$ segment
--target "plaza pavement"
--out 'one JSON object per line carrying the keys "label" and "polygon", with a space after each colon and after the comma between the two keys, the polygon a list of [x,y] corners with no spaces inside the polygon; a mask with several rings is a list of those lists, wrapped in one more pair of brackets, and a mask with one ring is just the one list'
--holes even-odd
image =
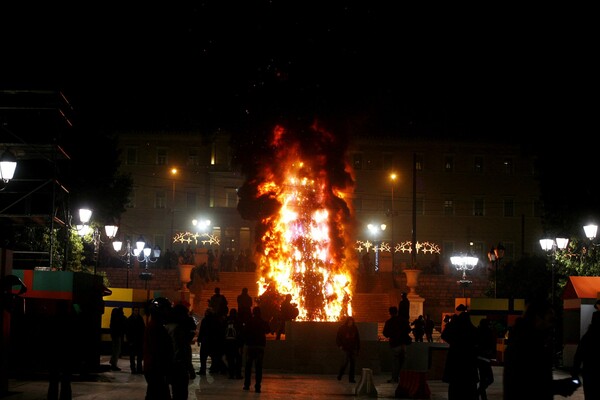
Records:
{"label": "plaza pavement", "polygon": [[[250,391],[242,391],[243,380],[230,380],[224,375],[209,375],[196,378],[189,386],[189,400],[204,399],[228,400],[235,399],[252,399],[285,400],[300,399],[321,400],[374,397],[374,392],[357,396],[355,390],[360,380],[362,369],[357,366],[357,384],[348,383],[347,375],[339,382],[334,375],[315,375],[292,373],[287,373],[265,370],[261,393],[255,393],[252,386]],[[83,380],[76,375],[72,384],[73,399],[82,400],[144,400],[146,384],[143,376],[130,374],[128,357],[122,357],[119,362],[120,371],[108,371],[94,374]],[[45,400],[48,383],[43,377],[9,380],[9,394],[1,398],[5,400]],[[389,372],[373,375],[373,382],[379,399],[394,399],[396,384],[387,383]],[[488,400],[502,400],[502,367],[496,366],[494,369],[495,381],[488,390]],[[431,392],[430,400],[440,400],[447,399],[447,385],[439,380],[429,380],[428,385]],[[569,400],[583,400],[583,392],[580,387]],[[194,364],[197,371],[199,366],[197,348],[194,352]],[[110,356],[102,356],[101,361],[102,365],[108,365]],[[564,371],[556,370],[555,377],[568,376]],[[555,396],[556,400],[564,397]]]}

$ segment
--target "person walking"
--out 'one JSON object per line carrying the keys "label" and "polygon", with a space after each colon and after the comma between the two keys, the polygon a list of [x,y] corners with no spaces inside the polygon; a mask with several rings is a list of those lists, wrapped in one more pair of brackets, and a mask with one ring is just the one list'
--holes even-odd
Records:
{"label": "person walking", "polygon": [[360,337],[359,332],[353,317],[347,316],[343,324],[338,329],[336,336],[336,344],[340,350],[345,354],[337,376],[337,380],[341,380],[346,368],[348,368],[349,382],[351,383],[355,383],[355,369],[356,359],[360,350]]}
{"label": "person walking", "polygon": [[481,400],[487,400],[487,389],[494,381],[494,377],[492,367],[492,360],[496,360],[496,344],[497,340],[495,332],[490,326],[488,318],[481,319],[477,328],[477,366],[479,374],[479,378],[478,395]]}
{"label": "person walking", "polygon": [[396,306],[391,306],[389,309],[390,318],[386,321],[382,332],[385,337],[389,339],[389,344],[392,354],[392,372],[391,379],[386,382],[391,383],[398,383],[399,379],[400,371],[405,360],[406,354],[406,346],[410,344],[412,340],[409,335],[411,330],[409,323],[407,319],[402,319],[398,314],[398,310]]}
{"label": "person walking", "polygon": [[579,375],[582,376],[584,397],[585,400],[595,400],[600,399],[600,365],[600,312],[597,311],[592,314],[592,320],[587,330],[581,338],[576,350],[573,360],[572,375],[573,379],[579,379]]}
{"label": "person walking", "polygon": [[121,355],[122,349],[122,345],[125,334],[127,317],[124,314],[123,307],[114,307],[111,312],[110,324],[109,326],[111,339],[112,349],[110,361],[111,368],[110,369],[114,371],[122,371],[118,366],[118,361]]}
{"label": "person walking", "polygon": [[145,327],[145,323],[143,317],[141,316],[139,307],[132,307],[132,314],[127,318],[125,335],[129,350],[130,366],[131,374],[143,374],[143,342]]}
{"label": "person walking", "polygon": [[503,385],[503,400],[552,400],[557,395],[568,397],[578,388],[578,384],[572,382],[571,378],[565,379],[553,379],[553,340],[552,336],[556,317],[552,305],[546,299],[529,301],[522,316],[516,320],[509,334],[504,354]]}
{"label": "person walking", "polygon": [[163,297],[159,297],[149,301],[148,305],[150,317],[144,333],[143,360],[144,375],[147,385],[145,400],[171,400],[169,384],[169,379],[174,357],[174,353],[171,339],[165,325],[168,321],[171,311],[172,305],[169,299]]}
{"label": "person walking", "polygon": [[255,377],[255,392],[260,394],[262,385],[263,365],[264,355],[266,344],[266,334],[270,332],[270,327],[267,321],[262,318],[260,306],[255,306],[252,311],[252,317],[243,328],[243,335],[245,347],[245,354],[244,383],[243,390],[250,390],[252,369],[254,365]]}
{"label": "person walking", "polygon": [[477,391],[478,374],[477,365],[477,329],[472,323],[466,306],[460,304],[456,309],[457,313],[446,326],[441,335],[443,340],[449,344],[442,380],[448,384],[448,400],[476,400],[478,396]]}

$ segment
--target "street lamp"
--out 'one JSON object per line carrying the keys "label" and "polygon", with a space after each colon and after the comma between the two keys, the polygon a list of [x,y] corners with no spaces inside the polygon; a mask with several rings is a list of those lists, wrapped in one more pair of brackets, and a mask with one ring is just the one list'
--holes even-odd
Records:
{"label": "street lamp", "polygon": [[473,256],[463,255],[458,256],[453,256],[450,258],[451,262],[455,267],[458,271],[462,271],[462,275],[461,279],[457,282],[463,289],[463,297],[465,297],[465,288],[470,285],[473,281],[467,279],[466,272],[468,270],[473,270],[478,262],[478,258]]}
{"label": "street lamp", "polygon": [[567,247],[569,240],[568,238],[556,238],[556,240],[547,238],[545,239],[540,239],[540,245],[543,250],[546,251],[549,256],[551,256],[551,303],[554,304],[555,274],[555,256],[556,250],[563,250]]}
{"label": "street lamp", "polygon": [[[368,228],[374,238],[374,243],[376,240],[377,236],[380,231],[385,231],[387,225],[383,224],[382,224],[378,226],[373,224],[368,224]],[[379,259],[380,245],[375,244],[375,272],[379,272]]]}
{"label": "street lamp", "polygon": [[209,219],[203,219],[199,220],[197,219],[193,219],[192,221],[192,225],[198,229],[202,231],[204,231],[210,226],[211,222]]}
{"label": "street lamp", "polygon": [[583,227],[586,237],[591,241],[593,241],[595,238],[597,233],[598,227],[597,225],[593,224],[588,224]]}
{"label": "street lamp", "polygon": [[496,248],[492,247],[488,253],[488,257],[489,261],[493,263],[495,268],[494,281],[494,298],[497,298],[497,286],[498,268],[500,260],[504,258],[505,252],[505,247],[500,242]]}
{"label": "street lamp", "polygon": [[5,189],[9,181],[13,179],[17,164],[17,159],[15,155],[7,148],[0,157],[0,179],[3,184],[1,190]]}

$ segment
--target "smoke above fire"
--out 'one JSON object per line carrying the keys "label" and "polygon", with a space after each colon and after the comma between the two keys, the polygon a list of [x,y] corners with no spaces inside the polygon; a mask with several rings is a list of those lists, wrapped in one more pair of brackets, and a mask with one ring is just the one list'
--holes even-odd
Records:
{"label": "smoke above fire", "polygon": [[354,186],[353,172],[347,161],[347,144],[315,123],[308,129],[295,132],[280,126],[274,128],[269,140],[267,153],[255,158],[255,173],[240,190],[240,202],[238,208],[242,214],[255,216],[259,222],[257,230],[257,255],[259,295],[260,305],[279,302],[286,294],[290,294],[299,311],[298,321],[336,321],[347,315],[352,315],[351,301],[355,283],[353,274],[357,264],[352,244],[353,228],[354,224],[349,200]]}

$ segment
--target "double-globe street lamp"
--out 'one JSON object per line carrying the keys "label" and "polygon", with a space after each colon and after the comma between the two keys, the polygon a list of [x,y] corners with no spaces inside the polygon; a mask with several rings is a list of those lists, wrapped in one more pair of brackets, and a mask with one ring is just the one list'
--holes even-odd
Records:
{"label": "double-globe street lamp", "polygon": [[466,272],[468,270],[473,270],[478,263],[478,258],[474,256],[468,255],[460,255],[456,256],[453,256],[450,258],[451,262],[459,272],[462,272],[462,278],[456,282],[463,288],[463,297],[465,297],[465,288],[470,285],[473,281],[467,279]]}
{"label": "double-globe street lamp", "polygon": [[149,243],[146,243],[143,237],[139,236],[133,249],[132,248],[130,239],[126,239],[125,251],[120,254],[119,253],[123,248],[123,241],[119,240],[113,241],[113,249],[122,257],[125,257],[127,268],[126,287],[129,288],[129,274],[131,266],[131,257],[133,256],[140,264],[145,263],[144,270],[140,273],[139,278],[145,281],[145,289],[147,289],[147,281],[152,279],[153,274],[149,271],[149,263],[156,263],[159,259],[162,251],[158,245],[151,247]]}

